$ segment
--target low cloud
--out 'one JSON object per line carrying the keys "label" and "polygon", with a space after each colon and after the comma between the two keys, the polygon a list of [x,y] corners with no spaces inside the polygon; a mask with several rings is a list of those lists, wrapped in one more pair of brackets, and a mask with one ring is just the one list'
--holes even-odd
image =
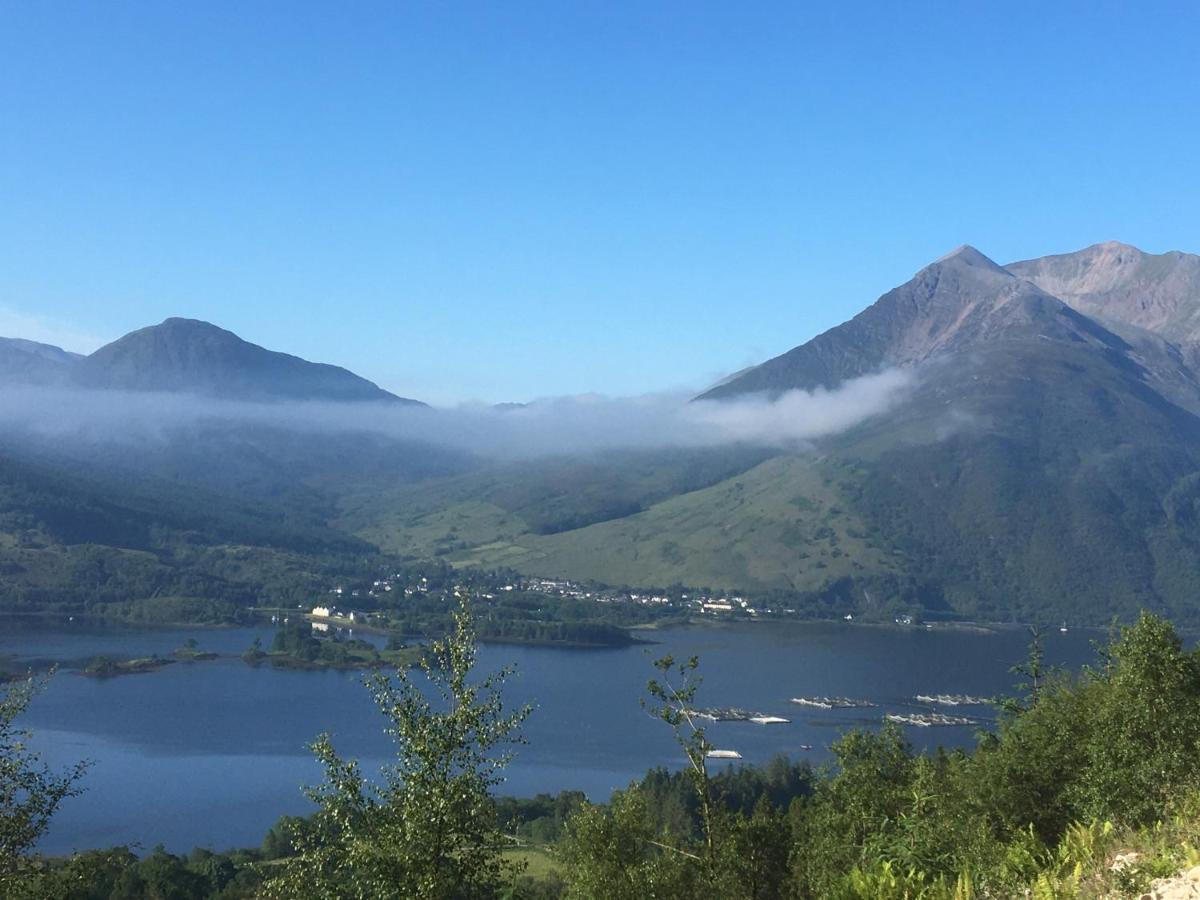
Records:
{"label": "low cloud", "polygon": [[198,425],[235,429],[241,426],[263,426],[312,433],[365,433],[449,447],[484,457],[517,458],[623,448],[715,446],[734,442],[793,446],[844,430],[891,409],[904,399],[914,380],[910,371],[891,370],[854,379],[833,390],[789,391],[775,398],[755,395],[720,401],[690,401],[690,395],[679,393],[617,398],[595,395],[548,398],[517,406],[464,405],[452,408],[427,408],[358,403],[246,403],[175,394],[27,388],[6,390],[0,398],[0,426],[8,435],[24,432],[54,441],[166,442],[182,429]]}
{"label": "low cloud", "polygon": [[911,370],[892,369],[881,373],[853,379],[832,390],[818,389],[811,392],[800,390],[788,391],[776,398],[755,395],[730,402],[699,401],[688,408],[690,414],[701,422],[711,426],[730,439],[749,442],[772,444],[802,442],[846,430],[871,417],[884,413],[906,395],[913,382]]}

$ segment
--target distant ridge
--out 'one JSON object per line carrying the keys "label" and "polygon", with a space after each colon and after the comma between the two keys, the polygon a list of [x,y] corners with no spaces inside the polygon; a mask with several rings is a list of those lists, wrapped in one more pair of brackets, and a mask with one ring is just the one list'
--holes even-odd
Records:
{"label": "distant ridge", "polygon": [[341,367],[310,362],[295,356],[266,349],[246,341],[231,332],[204,321],[170,317],[160,324],[135,331],[95,351],[72,367],[72,382],[86,388],[143,391],[184,392],[227,399],[250,400],[304,400],[348,402],[375,401],[424,406],[415,400],[399,397]]}
{"label": "distant ridge", "polygon": [[18,338],[0,338],[0,383],[11,384],[51,385],[64,383],[69,377],[70,371],[82,357],[54,346]]}
{"label": "distant ridge", "polygon": [[1175,343],[1188,344],[1200,342],[1200,256],[1176,251],[1159,254],[1150,254],[1128,244],[1110,241],[1091,246],[1079,251],[1008,264],[1006,268],[1058,297],[1084,314],[1146,330]]}

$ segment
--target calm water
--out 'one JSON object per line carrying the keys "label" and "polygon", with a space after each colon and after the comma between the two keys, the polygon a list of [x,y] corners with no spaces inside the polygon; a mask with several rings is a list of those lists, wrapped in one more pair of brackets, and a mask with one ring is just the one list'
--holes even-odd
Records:
{"label": "calm water", "polygon": [[[684,761],[665,727],[638,706],[655,656],[700,654],[704,678],[700,706],[737,706],[792,719],[790,724],[717,723],[708,730],[716,746],[739,750],[747,762],[760,762],[779,752],[820,761],[841,729],[877,724],[884,711],[912,712],[916,693],[962,693],[987,696],[1007,692],[1015,679],[1008,670],[1027,655],[1027,634],[1019,630],[980,634],[819,624],[760,625],[655,632],[659,646],[590,651],[496,645],[480,648],[480,665],[489,670],[513,662],[519,669],[505,696],[536,705],[504,790],[520,796],[571,788],[601,800],[655,766],[679,767]],[[320,776],[305,746],[321,731],[330,731],[339,750],[373,771],[391,752],[380,718],[361,683],[360,672],[289,672],[250,668],[234,657],[173,665],[157,672],[98,681],[62,670],[24,717],[46,759],[57,766],[84,758],[95,761],[85,780],[86,794],[65,803],[42,847],[49,853],[126,843],[148,849],[161,842],[170,850],[256,845],[278,816],[310,809],[299,788]],[[202,649],[238,655],[258,636],[270,645],[269,627],[205,631],[105,629],[79,624],[28,626],[7,621],[0,637],[0,654],[26,658],[80,659],[102,654],[126,657],[169,652],[194,636]],[[1072,667],[1091,661],[1093,633],[1074,630],[1046,636],[1047,662]],[[814,711],[788,703],[792,696],[837,695],[877,702],[877,709]],[[917,746],[971,744],[974,727],[907,729]]]}

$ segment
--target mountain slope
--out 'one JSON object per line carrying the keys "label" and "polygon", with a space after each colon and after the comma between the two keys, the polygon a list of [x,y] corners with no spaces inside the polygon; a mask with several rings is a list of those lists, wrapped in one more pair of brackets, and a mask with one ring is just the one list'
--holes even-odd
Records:
{"label": "mountain slope", "polygon": [[64,384],[69,381],[71,371],[82,357],[54,346],[17,338],[0,338],[0,384],[7,385],[15,384],[44,386]]}
{"label": "mountain slope", "polygon": [[1200,342],[1200,256],[1178,252],[1148,254],[1134,247],[1116,242],[1105,242],[1076,252],[1017,262],[1005,266],[1008,271],[1037,285],[1086,315],[1143,329],[1177,344]]}
{"label": "mountain slope", "polygon": [[71,374],[75,383],[83,387],[135,391],[186,392],[233,400],[369,401],[414,404],[418,401],[398,397],[340,367],[307,361],[291,355],[270,351],[245,341],[233,333],[199,320],[169,318],[159,325],[137,330],[103,347],[79,362]]}
{"label": "mountain slope", "polygon": [[836,594],[857,575],[894,573],[896,569],[880,542],[865,535],[862,520],[848,508],[839,483],[847,475],[839,466],[785,453],[714,483],[660,497],[634,512],[551,533],[532,531],[520,517],[484,501],[464,500],[394,524],[390,531],[373,535],[388,549],[422,555],[437,551],[456,564],[511,568],[542,576],[562,575],[614,584],[666,586],[672,584],[738,590],[784,590],[802,594]]}
{"label": "mountain slope", "polygon": [[[968,247],[933,263],[850,321],[709,391],[701,399],[725,403],[747,394],[827,387],[895,365],[913,370],[916,384],[901,404],[843,433],[817,441],[807,453],[782,453],[711,484],[652,498],[630,512],[542,533],[479,490],[440,495],[437,481],[421,486],[423,504],[361,533],[384,545],[409,553],[437,552],[463,564],[508,565],[531,573],[661,585],[677,582],[782,592],[860,612],[915,607],[989,619],[1103,621],[1147,606],[1187,621],[1200,621],[1194,586],[1200,562],[1200,389],[1185,348],[1137,324],[1094,318]],[[1184,287],[1181,297],[1161,289],[1182,321],[1195,305]],[[603,494],[606,474],[592,471],[586,489]]]}
{"label": "mountain slope", "polygon": [[[734,402],[746,395],[825,387],[894,366],[912,371],[912,385],[893,406],[850,429],[802,446],[639,450],[501,465],[352,433],[280,435],[265,427],[233,430],[214,422],[168,438],[169,448],[125,455],[120,440],[82,451],[56,450],[92,479],[99,467],[130,481],[130,496],[145,473],[156,485],[180,484],[188,498],[177,511],[75,485],[66,498],[38,504],[14,488],[0,562],[24,560],[28,541],[53,540],[76,555],[110,518],[112,533],[133,535],[119,551],[161,557],[186,544],[214,548],[226,533],[252,535],[257,547],[312,540],[311,547],[335,546],[338,533],[405,556],[442,558],[460,565],[508,566],[527,573],[664,587],[672,583],[771,594],[770,604],[824,613],[911,610],[996,620],[1103,622],[1146,606],[1184,621],[1200,622],[1195,586],[1200,568],[1200,369],[1187,328],[1198,312],[1186,258],[1147,262],[1120,250],[1138,275],[1121,274],[1127,263],[1077,260],[1028,261],[1005,269],[967,246],[929,265],[848,322],[709,390],[705,402]],[[210,336],[223,349],[175,359],[152,335],[106,363],[118,383],[241,396],[270,384],[240,358],[243,342],[202,323],[183,323],[202,349]],[[211,363],[229,351],[231,382],[209,383]],[[78,529],[54,510],[71,507],[80,496]],[[221,515],[206,518],[198,498],[210,494]],[[22,508],[43,509],[22,527]],[[1118,272],[1101,279],[1097,265]]]}
{"label": "mountain slope", "polygon": [[752,392],[774,394],[793,389],[832,388],[844,381],[894,366],[907,367],[970,347],[1034,339],[1081,341],[1100,347],[1120,347],[1122,340],[1033,284],[1004,270],[975,249],[966,245],[921,270],[909,282],[885,294],[871,306],[850,320],[775,358],[726,381],[704,393],[699,399],[725,399]]}

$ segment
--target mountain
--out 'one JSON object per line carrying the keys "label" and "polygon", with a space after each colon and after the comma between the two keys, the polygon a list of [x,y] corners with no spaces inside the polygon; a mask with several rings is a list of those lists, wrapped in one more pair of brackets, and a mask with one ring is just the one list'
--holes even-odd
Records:
{"label": "mountain", "polygon": [[[4,609],[120,611],[121,615],[164,621],[229,621],[262,597],[308,601],[314,584],[360,572],[378,552],[374,546],[331,525],[340,494],[459,473],[475,465],[469,456],[407,437],[365,431],[362,415],[340,419],[346,427],[319,427],[313,416],[222,415],[222,407],[192,403],[195,395],[250,401],[290,400],[424,406],[393,395],[343,369],[264,350],[208,323],[170,318],[161,325],[136,331],[86,357],[26,341],[0,338],[0,384],[36,388],[15,398],[0,434],[0,590]],[[180,392],[185,402],[166,405],[130,394],[104,397],[111,392]]]}
{"label": "mountain", "polygon": [[54,346],[21,339],[9,338],[0,338],[0,384],[55,385],[69,382],[71,371],[82,357]]}
{"label": "mountain", "polygon": [[705,392],[699,399],[714,400],[755,392],[774,394],[793,389],[832,388],[846,380],[893,367],[908,367],[968,348],[1003,342],[1020,342],[1036,338],[1084,342],[1097,347],[1119,347],[1124,341],[1034,284],[1007,271],[970,246],[963,246],[918,272],[909,282],[891,291],[854,318],[773,359],[746,370]]}
{"label": "mountain", "polygon": [[[194,597],[209,593],[208,581],[244,552],[252,553],[256,572],[294,571],[300,588],[312,582],[311,565],[286,554],[384,554],[610,583],[752,592],[775,606],[821,615],[866,614],[1101,624],[1144,608],[1200,625],[1195,587],[1200,565],[1200,347],[1190,323],[1200,320],[1193,257],[1104,244],[1080,252],[1002,266],[966,246],[928,265],[845,323],[710,389],[697,400],[719,405],[776,396],[792,390],[837,389],[849,380],[892,368],[907,371],[909,386],[886,408],[848,429],[805,444],[647,449],[501,464],[396,438],[205,422],[130,453],[129,435],[117,434],[76,447],[50,433],[21,459],[0,448],[0,476],[17,463],[7,494],[0,492],[0,587],[35,604],[59,591],[55,573],[66,570],[80,592],[95,584],[168,585],[154,590]],[[289,375],[312,364],[263,350],[205,324],[168,320],[70,365],[71,376],[105,386],[200,391],[216,396],[309,397],[329,387]],[[245,580],[220,588],[233,604],[255,588]]]}
{"label": "mountain", "polygon": [[[1200,308],[1185,254],[1152,257],[1130,250],[1117,253],[1137,274],[1085,280],[1073,275],[1083,265],[1057,257],[1002,267],[969,246],[931,263],[846,323],[715,386],[697,399],[718,403],[798,389],[836,388],[847,380],[895,367],[912,372],[912,387],[895,406],[847,431],[796,448],[780,448],[713,479],[630,497],[629,509],[599,507],[562,528],[540,529],[538,507],[497,502],[494,490],[464,490],[462,479],[403,486],[374,508],[358,508],[345,525],[383,547],[411,554],[438,553],[461,563],[510,566],[525,572],[664,586],[672,583],[785,593],[787,605],[885,615],[897,610],[988,619],[1102,621],[1148,607],[1184,620],[1200,621],[1194,586],[1200,565],[1200,389],[1185,325]],[[493,477],[535,492],[539,473],[532,467]],[[592,471],[586,490],[571,495],[602,494],[614,477]]]}
{"label": "mountain", "polygon": [[1192,344],[1200,341],[1200,256],[1175,251],[1161,254],[1149,254],[1129,245],[1108,241],[1076,252],[1011,263],[1004,268],[1059,298],[1083,314],[1108,322],[1132,326],[1155,334],[1175,344]]}
{"label": "mountain", "polygon": [[349,402],[372,401],[419,405],[419,401],[399,397],[342,368],[325,364],[313,363],[294,356],[265,349],[204,321],[171,317],[158,325],[137,330],[103,347],[78,362],[71,374],[75,384],[92,389],[194,393],[225,399],[260,401],[285,400]]}

